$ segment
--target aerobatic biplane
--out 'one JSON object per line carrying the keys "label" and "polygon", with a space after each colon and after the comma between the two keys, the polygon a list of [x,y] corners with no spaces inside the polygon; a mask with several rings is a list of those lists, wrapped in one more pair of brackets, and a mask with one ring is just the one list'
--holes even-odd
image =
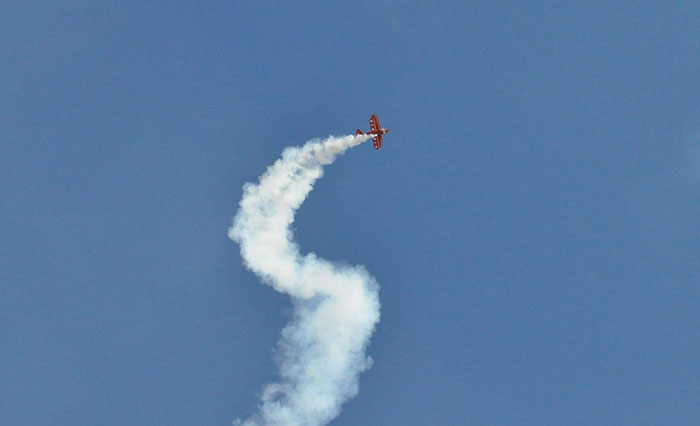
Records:
{"label": "aerobatic biplane", "polygon": [[382,145],[382,138],[384,134],[389,132],[390,129],[381,128],[377,117],[374,113],[369,120],[370,128],[370,132],[364,133],[358,128],[355,135],[359,135],[370,134],[375,136],[372,138],[374,145],[374,149],[379,149]]}

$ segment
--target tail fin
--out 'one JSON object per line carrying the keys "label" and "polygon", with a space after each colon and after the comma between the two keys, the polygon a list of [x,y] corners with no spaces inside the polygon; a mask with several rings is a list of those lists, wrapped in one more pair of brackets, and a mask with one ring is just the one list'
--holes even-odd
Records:
{"label": "tail fin", "polygon": [[363,131],[362,131],[359,129],[358,128],[355,134],[355,136],[360,135],[364,135]]}

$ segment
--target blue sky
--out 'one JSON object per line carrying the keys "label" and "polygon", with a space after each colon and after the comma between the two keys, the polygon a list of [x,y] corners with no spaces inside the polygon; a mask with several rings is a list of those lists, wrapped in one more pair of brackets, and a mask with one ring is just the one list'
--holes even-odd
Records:
{"label": "blue sky", "polygon": [[172,2],[166,7],[133,2],[71,1],[5,2],[0,7],[0,236],[0,423],[11,425],[226,425],[253,412],[263,385],[277,379],[274,346],[292,311],[288,298],[263,285],[242,266],[237,247],[226,235],[246,181],[254,181],[284,148],[313,138],[352,133],[374,112],[391,132],[378,152],[365,143],[330,166],[296,217],[295,234],[303,252],[313,251],[328,259],[366,266],[381,285],[382,317],[369,349],[375,366],[361,376],[359,393],[332,425],[407,425],[696,425],[700,416],[700,119],[700,5],[696,2],[520,2],[390,2]]}

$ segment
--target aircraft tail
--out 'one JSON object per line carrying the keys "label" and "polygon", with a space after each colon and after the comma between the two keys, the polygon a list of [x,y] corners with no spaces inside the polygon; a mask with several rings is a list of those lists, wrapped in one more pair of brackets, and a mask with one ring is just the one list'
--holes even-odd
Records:
{"label": "aircraft tail", "polygon": [[355,134],[355,136],[360,135],[364,135],[364,132],[359,129],[358,128]]}

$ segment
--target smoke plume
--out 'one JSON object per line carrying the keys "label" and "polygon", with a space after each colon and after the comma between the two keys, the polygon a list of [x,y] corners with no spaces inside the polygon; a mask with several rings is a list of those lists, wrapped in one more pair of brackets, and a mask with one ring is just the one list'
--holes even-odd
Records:
{"label": "smoke plume", "polygon": [[278,347],[280,360],[280,382],[266,385],[262,393],[262,402],[256,414],[246,421],[237,420],[235,424],[246,426],[270,425],[289,426],[303,425],[308,426],[325,425],[340,413],[342,403],[358,394],[358,375],[369,368],[372,360],[364,353],[379,317],[378,284],[363,267],[334,264],[311,253],[302,256],[290,230],[295,213],[323,173],[323,166],[330,164],[348,149],[367,140],[371,136],[359,135],[308,141],[303,147],[287,147],[280,157],[260,178],[257,184],[245,183],[239,210],[228,233],[230,238],[239,244],[244,264],[264,282],[280,292],[291,295],[295,311],[291,321],[282,331]]}

